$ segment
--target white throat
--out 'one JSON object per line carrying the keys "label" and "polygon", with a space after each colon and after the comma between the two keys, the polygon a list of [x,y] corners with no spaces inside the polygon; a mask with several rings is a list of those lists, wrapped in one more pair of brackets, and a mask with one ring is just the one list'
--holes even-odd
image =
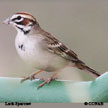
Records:
{"label": "white throat", "polygon": [[26,27],[22,25],[19,25],[14,28],[17,30],[18,34],[20,34],[18,33],[22,34],[20,33],[27,34],[31,31],[32,27],[30,26],[26,26]]}

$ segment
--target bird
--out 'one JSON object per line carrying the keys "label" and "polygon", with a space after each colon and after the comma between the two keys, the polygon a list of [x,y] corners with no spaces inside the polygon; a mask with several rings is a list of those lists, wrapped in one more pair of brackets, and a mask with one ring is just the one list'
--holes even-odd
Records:
{"label": "bird", "polygon": [[89,72],[90,73],[96,77],[99,77],[100,75],[98,72],[86,65],[83,61],[79,59],[78,55],[55,37],[51,34],[43,29],[41,27],[36,18],[29,13],[27,12],[17,12],[12,15],[5,20],[4,19],[3,23],[8,24],[12,26],[17,30],[17,34],[15,40],[15,45],[17,52],[22,59],[28,64],[33,67],[40,70],[34,73],[29,76],[22,79],[21,82],[23,82],[30,79],[32,80],[36,78],[36,75],[40,73],[45,71],[48,72],[54,72],[51,76],[42,82],[38,87],[39,88],[46,84],[52,82],[50,81],[54,80],[58,73],[66,67],[68,66],[75,67],[83,71]]}

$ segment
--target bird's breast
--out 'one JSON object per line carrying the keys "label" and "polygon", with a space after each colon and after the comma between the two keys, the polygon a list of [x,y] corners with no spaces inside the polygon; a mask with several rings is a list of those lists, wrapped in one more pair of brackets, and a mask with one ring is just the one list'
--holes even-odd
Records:
{"label": "bird's breast", "polygon": [[40,44],[41,43],[41,39],[40,38],[38,39],[39,38],[35,39],[26,37],[21,38],[23,37],[16,37],[16,43],[15,41],[17,51],[19,55],[25,62],[31,66],[36,67],[34,68],[42,69],[46,71],[55,71],[55,70],[60,68],[66,64],[67,63],[66,60],[60,57],[59,56],[52,53],[47,50],[43,49],[42,48]]}

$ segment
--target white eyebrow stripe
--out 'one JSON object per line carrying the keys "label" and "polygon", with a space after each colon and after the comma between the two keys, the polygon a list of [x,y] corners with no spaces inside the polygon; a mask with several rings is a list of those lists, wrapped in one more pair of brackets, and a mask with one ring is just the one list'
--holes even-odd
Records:
{"label": "white eyebrow stripe", "polygon": [[19,19],[21,20],[17,20],[17,19],[14,21],[19,22],[20,22],[24,20],[24,18]]}
{"label": "white eyebrow stripe", "polygon": [[35,20],[32,16],[19,14],[16,14],[12,16],[11,19],[18,18],[16,17],[21,16],[23,18],[27,18],[32,20],[35,21]]}

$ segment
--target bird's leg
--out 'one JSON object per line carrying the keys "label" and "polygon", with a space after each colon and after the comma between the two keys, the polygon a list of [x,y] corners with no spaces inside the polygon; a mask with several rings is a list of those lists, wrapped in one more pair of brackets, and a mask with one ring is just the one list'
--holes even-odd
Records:
{"label": "bird's leg", "polygon": [[35,76],[40,73],[44,71],[43,70],[39,70],[39,71],[34,73],[29,76],[22,79],[21,82],[21,83],[29,79],[32,80],[37,78]]}
{"label": "bird's leg", "polygon": [[47,79],[42,83],[38,86],[38,89],[47,83],[49,84],[51,81],[55,79],[55,77],[59,71],[56,71],[52,76]]}

